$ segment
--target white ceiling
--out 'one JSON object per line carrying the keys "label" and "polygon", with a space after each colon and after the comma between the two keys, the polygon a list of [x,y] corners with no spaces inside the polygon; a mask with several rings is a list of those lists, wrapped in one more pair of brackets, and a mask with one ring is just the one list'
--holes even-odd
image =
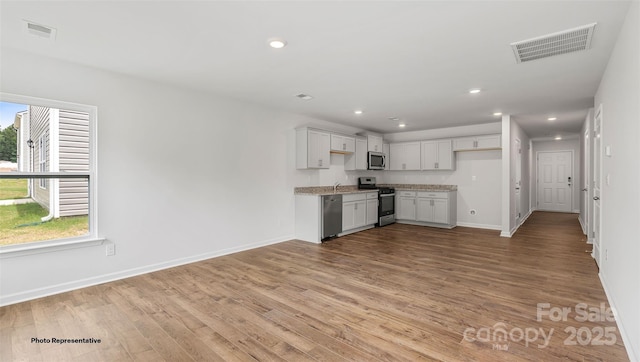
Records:
{"label": "white ceiling", "polygon": [[[222,95],[292,112],[384,133],[401,131],[389,117],[398,117],[407,124],[406,131],[495,122],[494,110],[514,115],[531,138],[578,132],[594,96],[630,3],[618,1],[447,1],[401,2],[393,1],[217,2],[209,1],[51,2],[1,1],[1,45],[73,62]],[[583,25],[597,22],[591,50],[518,64],[515,60],[510,43]],[[54,28],[58,31],[54,42],[29,35],[24,31],[23,19]],[[283,37],[289,44],[278,51],[267,46],[267,38]],[[301,92],[315,97],[311,102],[294,98]],[[471,96],[467,90],[477,87],[484,91]],[[559,118],[554,123],[546,120],[551,114]],[[355,108],[365,110],[361,116],[354,115]]]}

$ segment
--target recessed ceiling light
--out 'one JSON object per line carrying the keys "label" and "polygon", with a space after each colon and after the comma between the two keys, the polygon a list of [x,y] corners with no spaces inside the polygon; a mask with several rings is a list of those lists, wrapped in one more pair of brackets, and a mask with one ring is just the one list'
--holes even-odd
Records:
{"label": "recessed ceiling light", "polygon": [[481,89],[477,89],[478,88],[474,89],[470,89],[469,92],[471,94],[476,94],[481,92]]}
{"label": "recessed ceiling light", "polygon": [[287,44],[288,43],[284,40],[279,38],[272,38],[268,40],[269,47],[270,46],[276,49],[280,49],[286,46]]}
{"label": "recessed ceiling light", "polygon": [[500,112],[495,112],[494,111],[493,116],[500,116],[503,114]]}
{"label": "recessed ceiling light", "polygon": [[406,126],[406,124],[405,123],[401,123],[397,126],[401,128],[407,127]]}
{"label": "recessed ceiling light", "polygon": [[356,110],[355,109],[354,114],[359,115],[360,115],[364,112],[361,110]]}
{"label": "recessed ceiling light", "polygon": [[556,140],[562,140],[562,137],[561,136],[557,136],[553,139]]}
{"label": "recessed ceiling light", "polygon": [[556,117],[550,117],[549,116],[548,121],[554,121],[558,118]]}
{"label": "recessed ceiling light", "polygon": [[303,100],[310,100],[314,98],[315,97],[305,94],[301,94],[303,93],[295,95],[295,97],[296,97]]}

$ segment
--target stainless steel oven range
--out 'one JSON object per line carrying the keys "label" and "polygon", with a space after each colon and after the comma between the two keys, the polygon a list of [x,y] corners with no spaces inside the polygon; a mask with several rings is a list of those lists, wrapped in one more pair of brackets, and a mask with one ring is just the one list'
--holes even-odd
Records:
{"label": "stainless steel oven range", "polygon": [[388,187],[378,187],[376,184],[376,177],[360,177],[358,180],[358,189],[378,189],[378,221],[377,226],[384,226],[395,222],[395,189]]}
{"label": "stainless steel oven range", "polygon": [[395,222],[395,189],[387,187],[378,187],[378,198],[379,201],[378,206],[378,226],[384,226]]}

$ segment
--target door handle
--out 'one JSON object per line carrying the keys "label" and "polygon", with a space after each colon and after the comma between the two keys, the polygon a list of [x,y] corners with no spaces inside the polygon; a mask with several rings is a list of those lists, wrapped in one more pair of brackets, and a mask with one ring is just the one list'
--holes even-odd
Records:
{"label": "door handle", "polygon": [[519,190],[521,189],[518,187],[514,189]]}
{"label": "door handle", "polygon": [[580,191],[588,191],[587,188],[584,188]]}
{"label": "door handle", "polygon": [[599,199],[600,201],[600,197],[596,196],[594,196],[593,199],[594,200],[598,201]]}

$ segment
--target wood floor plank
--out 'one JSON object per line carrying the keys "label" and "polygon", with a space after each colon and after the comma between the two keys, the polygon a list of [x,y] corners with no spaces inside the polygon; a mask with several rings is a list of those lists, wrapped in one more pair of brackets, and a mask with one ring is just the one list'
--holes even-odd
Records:
{"label": "wood floor plank", "polygon": [[[11,346],[0,351],[1,360],[192,361],[303,361],[628,361],[615,321],[578,321],[576,307],[579,302],[592,307],[609,306],[588,248],[575,214],[535,212],[512,238],[501,238],[496,231],[460,227],[450,230],[395,224],[341,237],[319,245],[294,240],[23,303],[0,308],[0,343]],[[99,345],[32,344],[30,337],[98,337],[105,340]],[[612,329],[615,343],[566,343],[576,339],[574,330],[593,334],[604,328]],[[565,320],[537,319],[538,303],[548,303],[550,307],[570,308]],[[541,333],[517,339],[519,333],[540,332],[553,333],[547,342]],[[498,329],[517,334],[499,340]]]}

